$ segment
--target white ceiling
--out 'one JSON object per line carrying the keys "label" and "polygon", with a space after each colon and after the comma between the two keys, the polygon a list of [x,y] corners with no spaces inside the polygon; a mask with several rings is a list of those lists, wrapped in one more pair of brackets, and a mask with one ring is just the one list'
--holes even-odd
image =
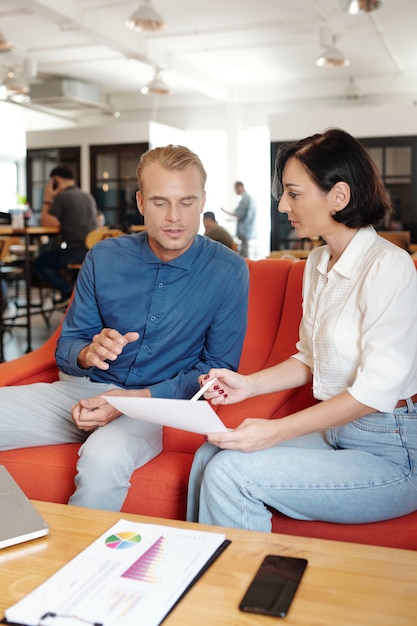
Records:
{"label": "white ceiling", "polygon": [[[154,97],[142,95],[139,89],[153,78],[155,65],[162,69],[162,77],[172,90],[172,95],[159,96],[160,106],[203,105],[223,103],[252,103],[261,102],[302,103],[307,108],[312,101],[324,103],[346,98],[346,90],[352,77],[363,100],[374,103],[390,101],[412,102],[417,99],[417,0],[383,0],[383,7],[370,14],[352,16],[342,11],[340,0],[153,0],[153,7],[166,19],[166,30],[156,33],[141,33],[129,30],[124,21],[139,5],[139,1],[109,0],[0,0],[0,30],[13,44],[12,52],[0,54],[0,71],[4,74],[10,65],[28,67],[28,61],[36,61],[37,73],[28,80],[34,85],[60,76],[85,81],[100,88],[103,104],[121,112],[149,108]],[[351,61],[350,67],[333,69],[317,68],[314,62],[321,51],[320,30],[325,24],[335,36],[337,45]]]}

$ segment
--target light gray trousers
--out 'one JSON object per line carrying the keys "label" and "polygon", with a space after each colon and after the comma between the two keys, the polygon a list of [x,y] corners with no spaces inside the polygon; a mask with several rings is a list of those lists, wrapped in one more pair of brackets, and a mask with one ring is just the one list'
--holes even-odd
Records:
{"label": "light gray trousers", "polygon": [[82,443],[77,464],[76,488],[68,503],[73,505],[117,511],[121,509],[129,488],[131,474],[162,451],[162,427],[123,416],[89,434],[77,428],[71,417],[72,406],[80,400],[103,394],[116,387],[112,385],[91,382],[88,377],[81,378],[61,374],[59,382],[45,383],[0,388],[0,450],[66,443]]}

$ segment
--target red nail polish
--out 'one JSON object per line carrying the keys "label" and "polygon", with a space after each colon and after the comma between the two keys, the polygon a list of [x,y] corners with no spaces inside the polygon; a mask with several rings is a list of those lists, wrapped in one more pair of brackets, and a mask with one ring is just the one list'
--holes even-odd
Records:
{"label": "red nail polish", "polygon": [[216,385],[212,388],[217,391],[219,390],[219,386],[217,385]]}

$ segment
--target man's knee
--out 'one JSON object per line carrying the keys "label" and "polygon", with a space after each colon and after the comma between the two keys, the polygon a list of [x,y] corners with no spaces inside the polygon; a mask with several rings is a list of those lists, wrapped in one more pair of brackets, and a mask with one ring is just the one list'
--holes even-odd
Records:
{"label": "man's knee", "polygon": [[105,426],[98,429],[88,437],[79,452],[79,468],[91,467],[92,471],[107,474],[120,471],[132,473],[134,469],[143,465],[160,453],[162,449],[162,431],[160,427],[152,429],[140,436],[133,437],[130,432],[120,428],[112,428],[112,422],[109,429]]}
{"label": "man's knee", "polygon": [[127,462],[128,456],[129,456],[124,449],[115,442],[109,441],[104,441],[102,437],[99,442],[95,441],[91,434],[85,442],[84,442],[79,451],[79,457],[81,462],[92,464],[95,468],[98,468],[106,469],[112,466]]}

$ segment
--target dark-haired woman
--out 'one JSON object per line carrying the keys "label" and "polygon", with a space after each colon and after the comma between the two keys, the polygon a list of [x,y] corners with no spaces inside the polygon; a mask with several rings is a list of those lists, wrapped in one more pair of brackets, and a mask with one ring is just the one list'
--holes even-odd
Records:
{"label": "dark-haired woman", "polygon": [[299,238],[321,236],[327,244],[312,251],[306,263],[303,286],[303,314],[297,351],[291,358],[268,369],[245,376],[223,369],[211,369],[206,377],[217,377],[217,381],[204,396],[214,404],[231,404],[248,398],[310,383],[319,403],[280,419],[268,420],[247,417],[234,431],[208,434],[208,442],[197,451],[191,472],[189,488],[188,519],[205,523],[265,531],[272,529],[270,507],[296,519],[351,523],[373,522],[401,516],[417,509],[417,272],[408,253],[378,236],[374,227],[390,214],[391,206],[376,168],[361,144],[343,130],[331,129],[283,148],[277,156],[273,191],[279,199],[278,210],[286,215]]}

